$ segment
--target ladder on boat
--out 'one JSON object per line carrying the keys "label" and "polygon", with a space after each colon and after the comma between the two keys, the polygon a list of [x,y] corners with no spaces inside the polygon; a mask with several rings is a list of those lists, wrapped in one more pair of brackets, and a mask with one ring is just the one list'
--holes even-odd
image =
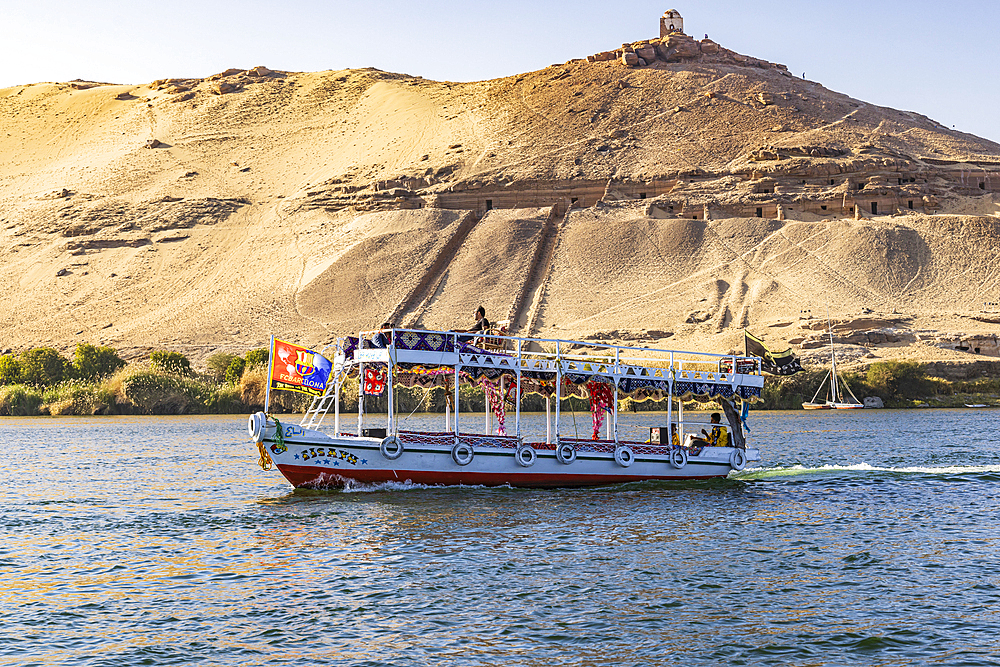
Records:
{"label": "ladder on boat", "polygon": [[311,429],[318,429],[326,415],[333,407],[337,397],[336,387],[336,383],[328,383],[328,386],[323,395],[314,397],[310,406],[303,416],[299,426]]}
{"label": "ladder on boat", "polygon": [[[305,412],[299,425],[309,429],[319,429],[325,417],[330,410],[335,407],[339,396],[340,377],[344,370],[343,364],[338,365],[334,359],[334,369],[322,395],[313,397],[310,407]],[[321,351],[325,352],[332,346],[328,346]],[[337,346],[339,353],[341,347]]]}

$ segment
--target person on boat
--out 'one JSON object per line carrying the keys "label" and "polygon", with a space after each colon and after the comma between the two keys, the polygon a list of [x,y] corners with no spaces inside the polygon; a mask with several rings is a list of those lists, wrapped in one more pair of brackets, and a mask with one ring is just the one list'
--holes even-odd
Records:
{"label": "person on boat", "polygon": [[721,425],[721,417],[720,413],[713,413],[711,416],[712,429],[710,433],[702,429],[702,433],[706,436],[709,446],[715,446],[724,447],[729,445],[729,436],[727,428]]}
{"label": "person on boat", "polygon": [[468,331],[469,333],[480,332],[486,333],[490,327],[490,323],[485,314],[485,308],[481,304],[477,309],[474,316],[475,318],[475,323]]}
{"label": "person on boat", "polygon": [[721,425],[721,413],[712,413],[711,418],[712,429],[711,432],[702,429],[703,438],[695,438],[689,434],[687,447],[728,446],[729,442],[729,435],[726,427]]}
{"label": "person on boat", "polygon": [[[490,327],[490,323],[485,314],[485,310],[484,306],[480,305],[475,312],[475,322],[471,328],[466,330],[460,330],[461,333],[485,333],[489,331]],[[458,338],[462,342],[468,342],[472,340],[472,336]]]}
{"label": "person on boat", "polygon": [[392,334],[391,330],[393,326],[390,322],[385,322],[379,327],[380,331],[373,338],[373,344],[379,348],[387,348],[391,342],[392,338]]}

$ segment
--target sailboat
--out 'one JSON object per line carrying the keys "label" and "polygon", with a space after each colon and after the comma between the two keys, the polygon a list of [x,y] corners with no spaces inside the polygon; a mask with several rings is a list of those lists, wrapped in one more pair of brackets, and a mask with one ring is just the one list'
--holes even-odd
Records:
{"label": "sailboat", "polygon": [[[802,407],[807,410],[830,409],[861,409],[865,407],[863,403],[857,399],[846,383],[837,376],[835,351],[832,333],[832,324],[828,318],[828,325],[831,355],[831,368],[818,388],[811,401],[802,403]],[[821,390],[828,385],[828,392],[825,400],[821,402],[816,402]],[[841,384],[853,400],[853,402],[847,401],[841,388]],[[829,385],[826,384],[829,378]]]}

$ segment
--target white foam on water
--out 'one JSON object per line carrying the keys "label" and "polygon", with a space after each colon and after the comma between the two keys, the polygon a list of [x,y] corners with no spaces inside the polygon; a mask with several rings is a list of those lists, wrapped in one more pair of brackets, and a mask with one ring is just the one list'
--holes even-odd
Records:
{"label": "white foam on water", "polygon": [[403,491],[422,490],[432,488],[432,486],[423,484],[417,484],[407,481],[390,481],[375,484],[351,483],[346,484],[342,490],[345,493],[365,493],[395,491]]}
{"label": "white foam on water", "polygon": [[1000,465],[972,466],[892,466],[888,467],[874,466],[864,462],[854,464],[828,464],[820,466],[810,467],[801,465],[767,468],[763,467],[755,468],[749,468],[731,477],[757,479],[771,477],[791,476],[818,473],[845,472],[879,472],[948,475],[974,474],[985,473],[1000,473]]}
{"label": "white foam on water", "polygon": [[408,481],[391,481],[373,484],[367,484],[351,482],[343,487],[342,492],[347,493],[369,493],[424,490],[433,489],[437,490],[446,489],[461,489],[512,488],[508,485],[504,485],[497,487],[488,487],[481,485],[449,485],[445,486],[439,485],[418,484]]}

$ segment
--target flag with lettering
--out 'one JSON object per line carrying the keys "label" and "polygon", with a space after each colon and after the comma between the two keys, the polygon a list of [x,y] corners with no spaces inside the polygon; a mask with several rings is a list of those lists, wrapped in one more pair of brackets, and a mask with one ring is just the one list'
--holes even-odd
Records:
{"label": "flag with lettering", "polygon": [[270,356],[270,385],[272,389],[295,391],[316,396],[323,394],[332,370],[332,363],[320,354],[310,349],[274,338]]}

